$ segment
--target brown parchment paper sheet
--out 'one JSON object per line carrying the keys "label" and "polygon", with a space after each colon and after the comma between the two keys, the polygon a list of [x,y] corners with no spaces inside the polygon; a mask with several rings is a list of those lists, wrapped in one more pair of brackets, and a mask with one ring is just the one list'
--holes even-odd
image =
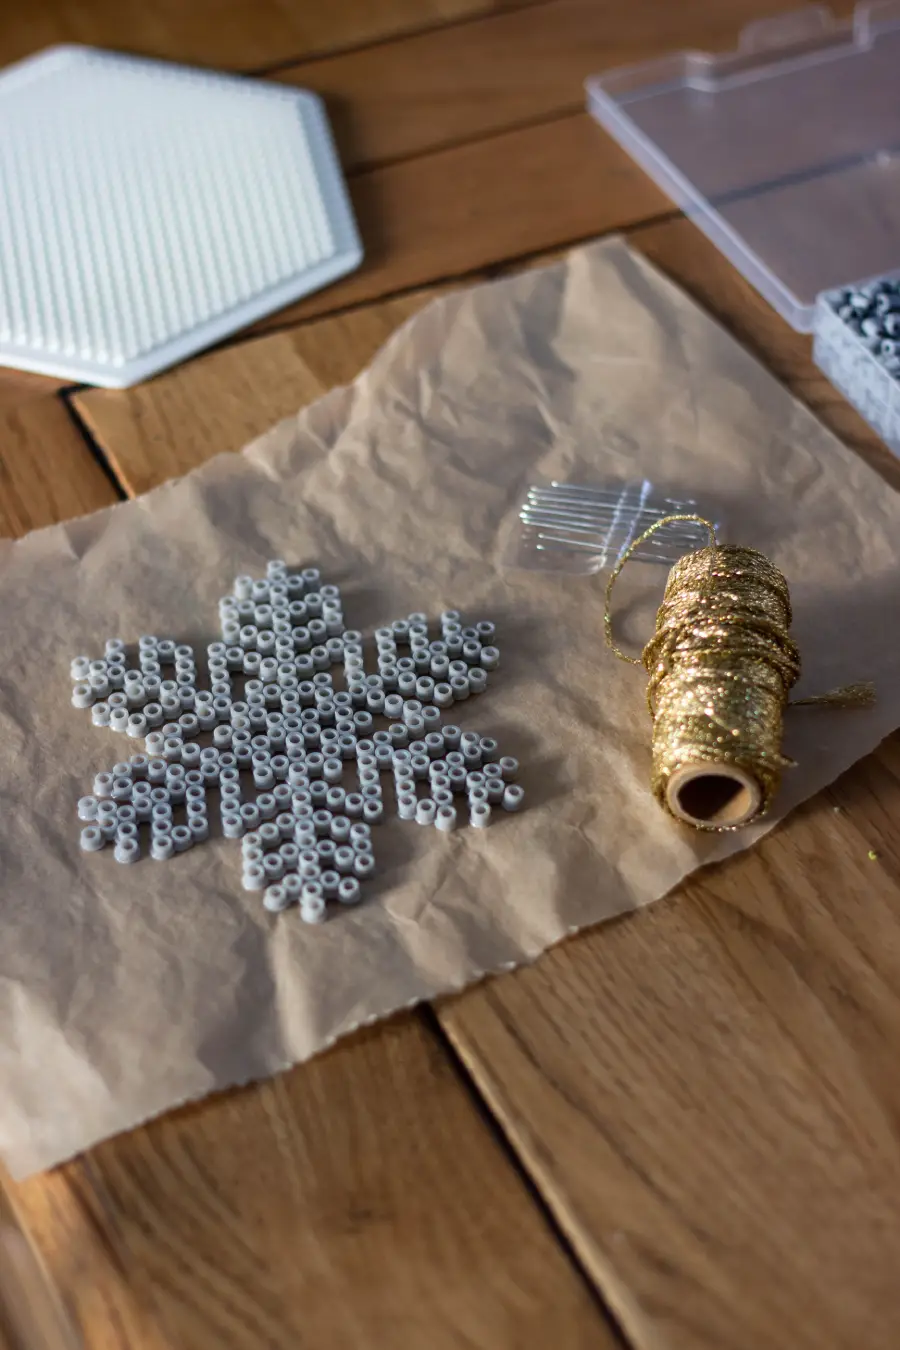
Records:
{"label": "brown parchment paper sheet", "polygon": [[[878,680],[881,701],[870,712],[791,712],[787,748],[796,757],[769,825],[872,748],[900,722],[899,497],[815,421],[757,362],[668,281],[619,242],[582,248],[558,265],[438,299],[394,337],[352,387],[335,391],[253,444],[139,500],[3,545],[0,554],[0,786],[2,790],[2,891],[0,907],[0,1152],[15,1175],[44,1167],[188,1098],[274,1072],[307,1057],[360,1024],[531,959],[567,933],[661,897],[695,867],[750,845],[762,830],[706,837],[674,825],[649,798],[644,672],[616,661],[602,645],[602,581],[504,571],[504,550],[522,487],[539,476],[603,482],[647,476],[675,497],[697,497],[733,539],[767,551],[790,578],[808,692],[866,676]],[[464,828],[448,838],[392,818],[377,833],[378,876],[359,909],[340,910],[321,928],[303,925],[296,910],[272,917],[240,885],[240,845],[218,838],[170,862],[118,866],[110,853],[81,854],[75,805],[97,772],[138,747],[70,707],[69,659],[116,634],[134,642],[142,632],[204,642],[217,638],[216,601],[238,572],[259,570],[272,555],[300,565],[315,560],[344,589],[347,624],[368,629],[418,608],[433,614],[450,605],[497,622],[503,663],[484,696],[455,707],[453,720],[499,737],[503,751],[520,757],[529,808],[480,832]],[[619,591],[620,633],[637,645],[651,630],[665,569],[628,567]]]}

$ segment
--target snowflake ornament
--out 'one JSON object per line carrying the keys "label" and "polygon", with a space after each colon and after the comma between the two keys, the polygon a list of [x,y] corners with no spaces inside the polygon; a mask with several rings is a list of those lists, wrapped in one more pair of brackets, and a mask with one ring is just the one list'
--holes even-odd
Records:
{"label": "snowflake ornament", "polygon": [[[140,637],[136,667],[128,667],[124,641],[109,638],[102,658],[77,657],[71,662],[74,707],[91,709],[92,722],[144,743],[144,750],[95,775],[92,795],[80,798],[81,847],[92,853],[112,842],[116,860],[126,865],[142,858],[142,826],[152,858],[163,862],[210,838],[210,796],[218,794],[220,833],[241,842],[244,889],[263,892],[264,907],[274,913],[298,903],[302,920],[322,922],[330,900],[353,905],[362,898],[361,883],[375,873],[373,830],[386,816],[382,778],[392,775],[397,816],[449,833],[457,826],[460,801],[465,801],[473,828],[488,826],[495,805],[514,812],[523,804],[516,760],[500,756],[497,741],[443,722],[444,711],[482,691],[500,661],[492,622],[464,627],[457,610],[440,615],[441,639],[430,641],[427,616],[417,612],[375,631],[378,671],[367,673],[361,632],[345,629],[339,587],[324,584],[316,567],[290,572],[283,561],[271,560],[265,578],[237,577],[232,594],[219,600],[221,640],[207,646],[208,688],[200,688],[194,648],[167,638]],[[344,688],[336,689],[334,671],[342,667]]]}

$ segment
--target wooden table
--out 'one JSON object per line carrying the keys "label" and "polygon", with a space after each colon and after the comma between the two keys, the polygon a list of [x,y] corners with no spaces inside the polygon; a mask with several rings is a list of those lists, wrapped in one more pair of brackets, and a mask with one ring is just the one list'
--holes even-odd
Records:
{"label": "wooden table", "polygon": [[[52,1172],[7,1189],[9,1202],[91,1350],[260,1348],[634,1350],[897,1350],[900,1332],[900,744],[895,737],[748,853],[703,873],[655,908],[572,939],[529,968],[352,1037],[311,1063],[263,1084],[171,1113]],[[6,7],[0,22],[0,62],[56,41],[82,41],[260,75],[321,90],[330,105],[368,256],[360,272],[175,371],[125,393],[80,389],[12,372],[0,374],[0,529],[14,535],[138,494],[246,440],[357,372],[394,328],[438,290],[538,260],[574,242],[618,229],[727,325],[896,488],[898,465],[811,364],[808,341],[793,334],[582,111],[584,74],[682,46],[730,47],[742,23],[791,6],[791,0],[180,0],[35,0]]]}

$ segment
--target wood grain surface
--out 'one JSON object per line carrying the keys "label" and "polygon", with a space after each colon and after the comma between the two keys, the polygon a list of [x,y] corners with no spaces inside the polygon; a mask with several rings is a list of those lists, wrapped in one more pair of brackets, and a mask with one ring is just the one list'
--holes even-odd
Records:
{"label": "wood grain surface", "polygon": [[118,0],[37,0],[30,4],[5,4],[0,19],[0,63],[5,64],[57,43],[81,43],[204,66],[255,72],[325,53],[478,16],[512,5],[518,0],[329,0],[325,3],[287,4],[277,0]]}
{"label": "wood grain surface", "polygon": [[894,1064],[900,1029],[900,772],[897,742],[807,805],[753,850],[697,877],[674,898],[559,947],[530,969],[473,991],[442,1010],[440,1019],[633,1344],[675,1350],[753,1350],[772,1346],[804,1350],[890,1350],[900,1334],[900,1098]]}
{"label": "wood grain surface", "polygon": [[401,40],[292,66],[277,75],[279,81],[315,90],[325,98],[345,169],[354,170],[391,160],[411,157],[584,109],[584,79],[589,74],[644,60],[677,48],[729,49],[735,47],[741,26],[795,8],[791,0],[644,0],[624,6],[620,0],[556,0],[551,4],[496,13],[472,25],[451,26]]}
{"label": "wood grain surface", "polygon": [[78,426],[61,399],[53,395],[40,396],[20,393],[13,399],[8,385],[5,400],[0,382],[0,537],[17,537],[31,530],[92,511],[118,500],[118,492],[91,453]]}
{"label": "wood grain surface", "polygon": [[408,1014],[355,1036],[306,1065],[251,1088],[219,1095],[93,1148],[86,1157],[10,1188],[17,1215],[37,1243],[91,1350],[193,1350],[325,1346],[330,1350],[544,1350],[555,1341],[569,1350],[612,1350],[621,1344],[480,1115],[441,1043],[419,1015]]}
{"label": "wood grain surface", "polygon": [[483,268],[637,223],[671,210],[671,203],[584,112],[356,174],[349,185],[366,253],[362,268],[324,291],[312,295],[257,325],[256,332],[364,303],[398,291],[469,274]]}
{"label": "wood grain surface", "polygon": [[185,473],[217,453],[240,450],[246,443],[335,386],[351,380],[397,327],[437,292],[434,287],[342,315],[333,316],[208,354],[130,390],[85,390],[73,396],[72,404],[96,440],[129,495],[137,495],[166,480]]}

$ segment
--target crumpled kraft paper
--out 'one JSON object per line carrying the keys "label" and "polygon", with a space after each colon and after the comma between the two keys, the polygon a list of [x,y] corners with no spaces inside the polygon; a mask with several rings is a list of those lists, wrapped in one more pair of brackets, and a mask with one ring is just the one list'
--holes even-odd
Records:
{"label": "crumpled kraft paper", "polygon": [[[740,849],[870,749],[900,722],[900,644],[886,616],[900,612],[900,498],[828,433],[747,352],[648,264],[616,242],[580,249],[560,264],[439,299],[401,330],[350,388],[336,390],[253,444],[143,498],[2,546],[0,554],[2,853],[0,976],[0,1148],[14,1174],[44,1167],[188,1098],[274,1072],[305,1058],[361,1024],[533,958],[567,933],[661,897],[692,869]],[[70,707],[69,658],[100,652],[107,635],[135,641],[144,631],[202,643],[216,638],[216,602],[238,572],[259,570],[270,556],[319,565],[344,588],[347,623],[366,629],[412,611],[460,607],[468,619],[494,618],[503,660],[485,695],[454,708],[454,721],[492,735],[521,760],[528,810],[446,837],[393,818],[377,832],[378,875],[362,904],[317,927],[304,926],[296,909],[271,917],[240,885],[240,845],[218,838],[170,862],[119,866],[110,853],[81,854],[75,805],[97,772],[138,747]],[[797,759],[767,825],[726,836],[698,835],[672,823],[648,795],[649,739],[644,672],[615,660],[602,643],[602,580],[505,571],[504,552],[522,488],[537,477],[616,482],[646,476],[674,497],[696,497],[729,539],[764,549],[790,578],[807,693],[865,677],[878,681],[878,706],[862,712],[797,710],[789,714],[787,748]],[[650,633],[666,570],[644,565],[626,568],[618,595],[619,634],[636,647]]]}

